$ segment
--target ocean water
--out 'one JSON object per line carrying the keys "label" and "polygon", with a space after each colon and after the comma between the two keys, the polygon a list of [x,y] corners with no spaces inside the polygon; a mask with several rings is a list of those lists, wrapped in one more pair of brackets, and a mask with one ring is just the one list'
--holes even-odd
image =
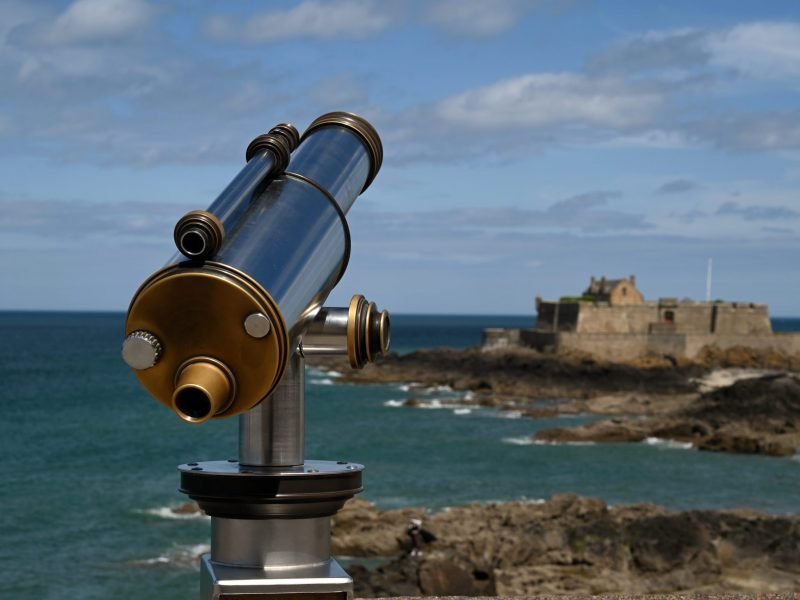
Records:
{"label": "ocean water", "polygon": [[[235,418],[192,427],[180,421],[148,396],[119,358],[123,314],[0,313],[0,482],[0,569],[0,597],[20,599],[65,598],[196,598],[199,575],[192,557],[208,543],[208,520],[174,518],[168,509],[185,501],[177,491],[179,462],[235,457],[237,429]],[[547,498],[556,493],[571,492],[599,497],[610,503],[655,502],[675,508],[750,507],[778,514],[799,513],[800,464],[798,460],[702,453],[656,440],[630,445],[535,445],[528,438],[537,429],[585,421],[585,416],[534,422],[492,410],[469,410],[451,405],[458,394],[446,389],[427,389],[410,386],[358,386],[338,384],[330,374],[310,370],[307,379],[307,457],[365,463],[365,497],[383,507],[422,505],[435,509],[464,503]],[[531,317],[455,317],[393,316],[394,349],[405,352],[422,347],[476,345],[484,326],[532,326]],[[776,320],[775,330],[800,331],[800,318]],[[411,394],[428,408],[406,408],[397,406]]]}

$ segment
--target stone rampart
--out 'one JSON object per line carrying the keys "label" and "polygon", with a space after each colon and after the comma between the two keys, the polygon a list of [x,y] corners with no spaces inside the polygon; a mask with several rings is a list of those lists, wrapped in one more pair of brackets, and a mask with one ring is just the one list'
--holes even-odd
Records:
{"label": "stone rampart", "polygon": [[[742,347],[763,351],[770,350],[792,355],[800,354],[800,334],[740,335],[721,335],[709,334],[701,335],[677,333],[654,334],[550,332],[528,329],[517,330],[484,330],[484,347],[493,347],[517,345],[535,348],[541,351],[559,354],[575,352],[589,354],[598,358],[615,361],[625,361],[649,355],[695,358],[705,346],[714,346],[723,349]],[[514,332],[505,336],[497,332]],[[506,341],[497,342],[498,338]]]}
{"label": "stone rampart", "polygon": [[483,330],[483,335],[482,348],[496,348],[521,345],[520,334],[520,329],[508,328],[488,328]]}
{"label": "stone rampart", "polygon": [[540,301],[537,305],[538,314],[537,329],[541,331],[558,332],[572,332],[590,334],[646,334],[650,333],[700,335],[708,334],[725,335],[770,335],[772,331],[767,306],[748,303],[696,303],[688,301],[679,302],[672,300],[630,305],[614,305],[607,302],[576,301],[550,302]]}

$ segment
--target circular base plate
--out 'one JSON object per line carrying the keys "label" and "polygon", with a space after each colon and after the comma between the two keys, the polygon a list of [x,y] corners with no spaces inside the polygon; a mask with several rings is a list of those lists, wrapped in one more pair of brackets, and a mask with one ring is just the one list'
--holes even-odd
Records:
{"label": "circular base plate", "polygon": [[308,460],[302,467],[288,468],[260,468],[240,465],[237,460],[224,461],[210,461],[179,465],[181,476],[181,491],[197,502],[206,513],[213,517],[236,518],[312,517],[329,516],[336,513],[346,501],[362,490],[362,465],[356,463]]}

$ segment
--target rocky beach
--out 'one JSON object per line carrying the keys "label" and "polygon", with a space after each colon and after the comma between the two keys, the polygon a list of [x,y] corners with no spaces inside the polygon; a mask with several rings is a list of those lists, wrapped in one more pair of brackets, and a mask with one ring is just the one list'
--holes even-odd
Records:
{"label": "rocky beach", "polygon": [[771,352],[759,352],[741,347],[723,351],[710,347],[695,361],[656,356],[625,362],[601,361],[585,355],[558,356],[523,348],[513,347],[487,350],[478,348],[458,349],[441,348],[417,351],[406,355],[390,355],[360,371],[345,369],[339,359],[314,359],[315,367],[344,372],[341,381],[356,383],[414,383],[404,405],[412,408],[421,404],[413,394],[413,387],[442,386],[467,392],[458,402],[466,406],[490,406],[534,419],[565,415],[595,415],[609,418],[585,425],[537,432],[537,440],[553,442],[638,442],[651,437],[691,444],[701,450],[786,456],[792,455],[800,445],[800,357]]}
{"label": "rocky beach", "polygon": [[[351,559],[350,572],[354,578],[356,596],[479,595],[569,595],[682,593],[789,592],[800,590],[800,517],[775,517],[747,510],[673,512],[651,504],[609,506],[599,500],[565,493],[540,504],[516,502],[456,507],[430,515],[423,507],[381,511],[363,500],[351,500],[333,520],[332,552]],[[419,519],[430,540],[415,548],[407,529],[411,519]],[[380,558],[380,567],[366,568],[357,559],[369,559],[373,567]]]}
{"label": "rocky beach", "polygon": [[[422,507],[380,511],[366,501],[354,499],[334,518],[333,553],[348,557],[358,596],[588,594],[796,592],[800,589],[800,517],[767,515],[749,509],[672,511],[654,504],[609,505],[597,499],[562,493],[546,501],[472,504],[431,513]],[[541,430],[532,436],[536,443],[639,442],[654,437],[707,451],[786,457],[795,454],[800,444],[800,358],[773,353],[761,353],[743,348],[721,351],[708,347],[695,362],[656,356],[628,363],[606,362],[580,355],[560,357],[520,348],[485,349],[437,349],[390,356],[361,371],[349,371],[331,360],[314,362],[318,368],[343,372],[338,381],[353,383],[411,383],[403,407],[423,407],[426,399],[414,391],[441,385],[464,392],[458,405],[491,407],[533,420],[561,415],[592,415],[599,418],[589,424]],[[420,520],[430,542],[413,541],[408,528],[413,519]]]}

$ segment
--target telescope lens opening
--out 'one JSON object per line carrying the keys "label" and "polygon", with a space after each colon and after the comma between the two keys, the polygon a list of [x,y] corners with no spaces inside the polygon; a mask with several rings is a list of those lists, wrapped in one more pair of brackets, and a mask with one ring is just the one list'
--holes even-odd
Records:
{"label": "telescope lens opening", "polygon": [[176,392],[174,401],[176,409],[191,420],[201,420],[208,417],[212,409],[212,402],[208,395],[204,390],[194,387],[184,387]]}
{"label": "telescope lens opening", "polygon": [[199,256],[205,254],[208,244],[208,239],[204,232],[197,229],[190,229],[183,234],[180,239],[180,250],[185,254],[191,256]]}

